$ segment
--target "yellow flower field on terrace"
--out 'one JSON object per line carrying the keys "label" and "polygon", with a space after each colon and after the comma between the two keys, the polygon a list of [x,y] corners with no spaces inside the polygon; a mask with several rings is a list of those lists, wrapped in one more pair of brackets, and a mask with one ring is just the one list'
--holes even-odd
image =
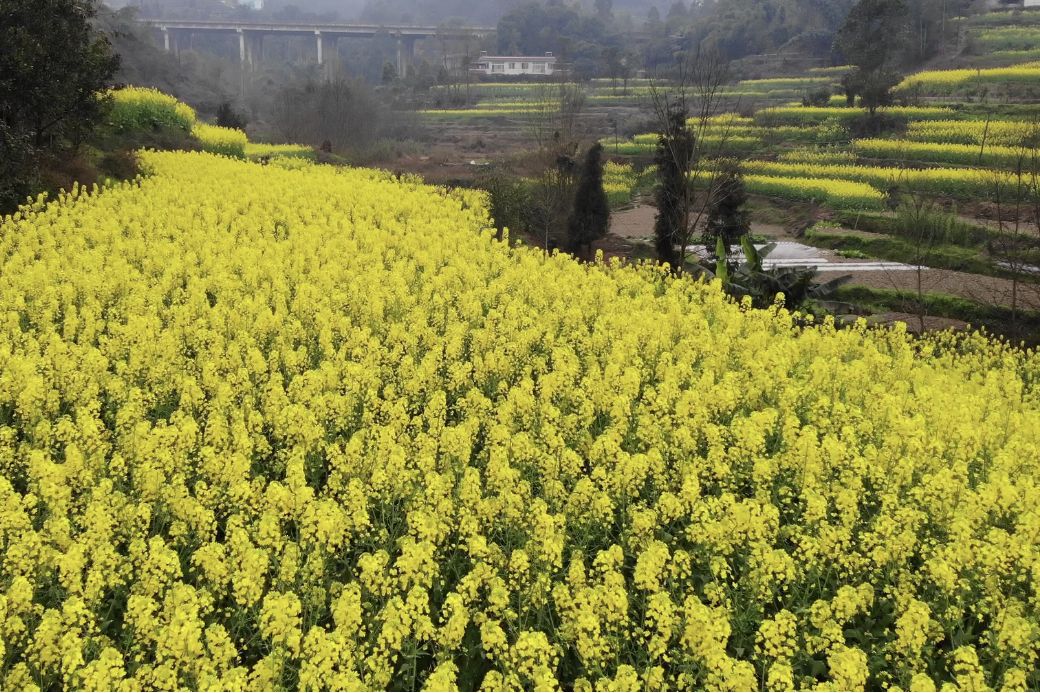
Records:
{"label": "yellow flower field on terrace", "polygon": [[590,266],[493,241],[481,196],[434,189],[384,174],[311,165],[265,166],[199,153],[145,153],[145,180],[28,209],[0,224],[0,624],[4,689],[593,688],[1037,688],[1040,593],[1040,365],[1035,357],[971,337],[912,340],[899,331],[799,327],[792,314],[734,306],[717,287],[674,278],[653,267]]}
{"label": "yellow flower field on terrace", "polygon": [[982,69],[956,69],[923,71],[908,76],[894,88],[896,92],[920,89],[927,93],[946,94],[966,85],[975,83],[984,84],[1008,83],[1021,85],[1034,84],[1040,79],[1040,67],[1034,64],[1023,64],[1017,66]]}

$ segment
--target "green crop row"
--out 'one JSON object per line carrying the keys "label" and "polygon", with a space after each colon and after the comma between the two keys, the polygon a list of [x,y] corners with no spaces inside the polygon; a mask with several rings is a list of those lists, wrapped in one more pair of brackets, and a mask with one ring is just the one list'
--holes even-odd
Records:
{"label": "green crop row", "polygon": [[908,76],[896,88],[896,92],[914,92],[927,95],[950,95],[967,88],[982,86],[1011,85],[1040,85],[1040,66],[1030,63],[1013,66],[981,69],[957,69],[924,71]]}
{"label": "green crop row", "polygon": [[1027,158],[1027,151],[1020,147],[988,146],[923,142],[908,140],[876,139],[855,140],[852,144],[853,150],[862,157],[895,161],[907,161],[943,164],[1012,168],[1022,164]]}
{"label": "green crop row", "polygon": [[[845,123],[864,117],[868,111],[858,108],[784,106],[760,110],[755,115],[756,124],[767,127],[779,125],[804,125],[817,124],[832,120]],[[949,119],[956,113],[948,108],[936,107],[898,106],[884,109],[878,112],[894,117],[917,120],[930,120]]]}
{"label": "green crop row", "polygon": [[1018,146],[1030,139],[1035,139],[1040,133],[1040,128],[1035,124],[1024,121],[995,121],[976,120],[952,121],[927,121],[910,123],[905,136],[912,141],[972,145],[989,144],[1008,147]]}
{"label": "green crop row", "polygon": [[747,189],[753,193],[799,201],[814,201],[825,202],[839,208],[856,209],[881,209],[884,205],[884,195],[870,184],[825,178],[776,176],[756,174],[745,174],[744,179]]}
{"label": "green crop row", "polygon": [[1040,47],[1040,26],[1003,26],[998,28],[984,29],[973,38],[976,45],[987,50],[1029,50]]}
{"label": "green crop row", "polygon": [[830,179],[867,183],[880,189],[899,188],[923,193],[961,198],[992,197],[1002,183],[1006,183],[1006,175],[999,172],[974,169],[949,169],[939,168],[919,169],[841,164],[825,164],[774,162],[753,160],[742,163],[743,170],[748,174],[780,177]]}

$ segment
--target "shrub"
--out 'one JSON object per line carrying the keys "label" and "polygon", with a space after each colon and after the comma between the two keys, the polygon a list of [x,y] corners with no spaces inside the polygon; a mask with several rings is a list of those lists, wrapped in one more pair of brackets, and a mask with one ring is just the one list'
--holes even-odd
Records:
{"label": "shrub", "polygon": [[106,153],[101,159],[98,167],[101,172],[117,180],[132,180],[141,173],[140,165],[136,153],[128,148]]}

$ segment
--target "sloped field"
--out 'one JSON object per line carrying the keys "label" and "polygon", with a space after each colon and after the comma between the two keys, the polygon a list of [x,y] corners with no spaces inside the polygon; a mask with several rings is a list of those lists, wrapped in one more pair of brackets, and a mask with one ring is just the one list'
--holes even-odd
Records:
{"label": "sloped field", "polygon": [[653,267],[586,266],[491,240],[481,197],[447,192],[379,173],[296,164],[262,166],[204,154],[146,154],[145,181],[28,210],[0,224],[0,603],[4,688],[556,688],[722,688],[1037,687],[1040,596],[1040,409],[1037,359],[970,337],[913,342],[900,332],[799,328],[787,312],[743,310],[710,286],[670,278]]}

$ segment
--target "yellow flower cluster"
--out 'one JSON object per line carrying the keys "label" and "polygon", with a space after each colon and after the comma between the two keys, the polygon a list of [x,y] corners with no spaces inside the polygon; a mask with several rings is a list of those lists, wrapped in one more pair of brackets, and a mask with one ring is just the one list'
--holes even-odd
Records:
{"label": "yellow flower cluster", "polygon": [[240,130],[198,122],[194,109],[173,97],[151,88],[128,87],[110,92],[111,101],[108,105],[108,125],[119,132],[171,128],[183,131],[191,136],[197,147],[204,151],[239,158],[261,159],[284,158],[315,158],[313,149],[304,145],[282,144],[250,143],[246,134]]}
{"label": "yellow flower cluster", "polygon": [[652,187],[655,171],[654,167],[648,167],[638,172],[631,164],[608,161],[604,164],[603,177],[604,189],[607,195],[610,206],[616,208],[629,204],[637,191]]}
{"label": "yellow flower cluster", "polygon": [[50,204],[37,202],[0,222],[0,679],[5,689],[688,689],[1037,688],[1040,616],[1040,360],[974,335],[913,340],[900,331],[808,327],[780,307],[763,311],[732,303],[717,287],[677,277],[652,265],[588,264],[495,242],[481,194],[441,190],[382,173],[311,165],[267,166],[201,153],[143,153],[146,178],[90,194],[77,188]]}
{"label": "yellow flower cluster", "polygon": [[964,168],[934,168],[918,169],[833,163],[817,163],[780,161],[776,162],[751,160],[743,162],[742,167],[749,174],[790,178],[813,178],[864,183],[884,190],[892,185],[924,192],[942,194],[950,197],[973,198],[991,196],[1006,179],[1006,175],[992,170]]}
{"label": "yellow flower cluster", "polygon": [[917,141],[971,145],[980,146],[984,144],[1011,147],[1019,147],[1027,140],[1040,135],[1040,126],[1027,121],[1003,120],[968,120],[962,121],[951,120],[947,121],[928,121],[912,122],[908,124],[906,138]]}
{"label": "yellow flower cluster", "polygon": [[107,123],[116,130],[122,132],[137,130],[150,130],[160,128],[172,128],[190,132],[197,122],[196,113],[191,107],[166,94],[152,88],[134,87],[128,87],[108,92],[109,101]]}
{"label": "yellow flower cluster", "polygon": [[855,154],[847,150],[835,147],[818,147],[814,148],[797,148],[780,152],[777,159],[784,162],[796,162],[818,164],[854,164],[857,158]]}
{"label": "yellow flower cluster", "polygon": [[1021,148],[1000,146],[990,142],[986,146],[963,144],[926,142],[896,139],[862,139],[853,141],[851,148],[862,157],[895,162],[906,162],[910,161],[937,164],[946,164],[1000,168],[1015,168],[1028,165],[1031,154]]}
{"label": "yellow flower cluster", "polygon": [[973,40],[979,47],[990,51],[1003,50],[1028,50],[1037,48],[1040,44],[1040,27],[1034,26],[1004,26],[993,28],[986,28],[974,35]]}
{"label": "yellow flower cluster", "polygon": [[246,134],[240,130],[202,123],[197,123],[192,130],[192,136],[202,147],[203,151],[241,158],[245,157],[245,152],[248,141]]}
{"label": "yellow flower cluster", "polygon": [[267,158],[292,158],[315,159],[315,150],[311,147],[305,145],[289,144],[273,144],[248,142],[245,147],[245,156],[252,160]]}
{"label": "yellow flower cluster", "polygon": [[[923,71],[908,76],[894,89],[898,92],[911,90],[923,94],[946,95],[968,86],[1019,85],[1035,85],[1040,77],[1040,66],[1028,63],[1014,66],[982,69],[956,69]],[[1031,46],[1035,48],[1040,42],[1040,30],[1034,30],[1035,36]]]}
{"label": "yellow flower cluster", "polygon": [[745,184],[750,192],[768,196],[801,201],[810,201],[825,202],[839,208],[868,210],[873,209],[881,209],[884,205],[884,196],[878,189],[867,183],[821,177],[808,177],[748,174],[744,178]]}
{"label": "yellow flower cluster", "polygon": [[[866,109],[856,108],[821,106],[817,107],[793,106],[779,106],[756,111],[754,118],[756,123],[764,127],[799,125],[803,126],[817,124],[832,120],[842,123],[865,117]],[[911,120],[942,120],[949,119],[956,113],[948,108],[932,106],[892,106],[879,111],[893,117]]]}

